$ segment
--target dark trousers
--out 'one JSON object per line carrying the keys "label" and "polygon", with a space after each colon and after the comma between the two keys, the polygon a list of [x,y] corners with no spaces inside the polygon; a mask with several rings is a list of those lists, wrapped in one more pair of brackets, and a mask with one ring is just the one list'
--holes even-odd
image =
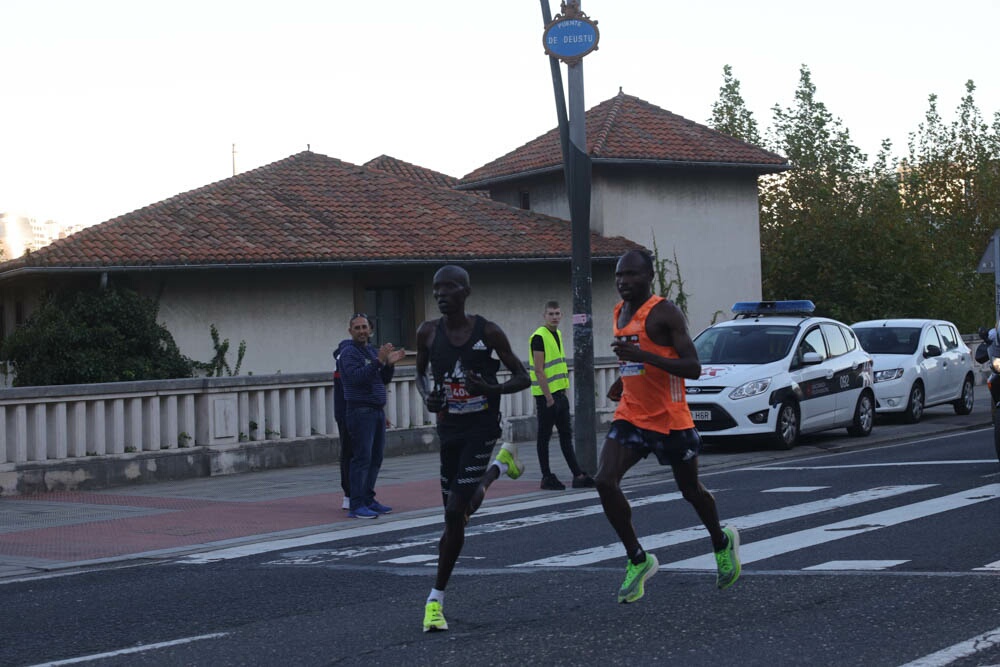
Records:
{"label": "dark trousers", "polygon": [[540,469],[543,476],[551,474],[549,459],[549,444],[553,427],[557,428],[562,453],[573,475],[578,476],[582,471],[577,461],[574,448],[570,415],[570,408],[567,395],[564,389],[553,393],[554,404],[548,408],[544,396],[536,396],[537,436],[536,445]]}
{"label": "dark trousers", "polygon": [[383,409],[379,407],[349,405],[346,420],[351,439],[352,453],[350,472],[350,507],[352,511],[369,505],[375,500],[375,484],[383,461],[385,442],[385,418]]}
{"label": "dark trousers", "polygon": [[350,466],[352,454],[351,440],[345,417],[336,420],[339,434],[340,448],[340,455],[339,459],[340,471],[340,480],[342,489],[345,497],[350,497]]}

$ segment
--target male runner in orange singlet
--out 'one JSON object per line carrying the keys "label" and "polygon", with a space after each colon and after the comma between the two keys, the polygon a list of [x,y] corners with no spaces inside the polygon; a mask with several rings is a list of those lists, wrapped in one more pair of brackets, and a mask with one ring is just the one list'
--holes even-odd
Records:
{"label": "male runner in orange singlet", "polygon": [[615,307],[614,340],[612,347],[619,360],[620,376],[609,390],[608,397],[619,403],[601,453],[598,472],[595,480],[605,514],[625,547],[628,557],[626,576],[618,594],[618,602],[625,603],[637,601],[644,595],[644,582],[657,572],[658,562],[654,555],[642,549],[633,526],[631,508],[619,485],[627,470],[653,452],[661,465],[670,465],[676,482],[685,499],[692,505],[710,534],[718,568],[717,587],[724,590],[736,582],[741,570],[738,555],[739,539],[736,528],[720,525],[714,497],[699,481],[697,458],[702,443],[686,403],[684,378],[697,379],[702,369],[688,331],[684,315],[673,302],[652,294],[653,260],[649,254],[641,251],[629,251],[620,258],[616,267],[616,286],[623,300]]}

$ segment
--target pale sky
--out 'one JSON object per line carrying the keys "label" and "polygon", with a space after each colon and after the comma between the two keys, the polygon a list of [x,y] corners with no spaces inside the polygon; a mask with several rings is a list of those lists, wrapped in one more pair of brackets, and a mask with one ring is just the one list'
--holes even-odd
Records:
{"label": "pale sky", "polygon": [[[383,153],[459,177],[553,128],[557,122],[548,60],[542,49],[542,13],[539,1],[404,0],[240,0],[0,0],[0,210],[73,224],[93,224],[233,175],[232,144],[239,173],[307,149],[359,164]],[[582,9],[599,24],[601,47],[583,60],[587,109],[623,90],[691,120],[705,124],[718,97],[724,64],[730,64],[763,133],[771,124],[771,107],[792,105],[802,63],[810,68],[820,101],[845,124],[857,146],[873,157],[883,138],[893,139],[898,155],[905,154],[907,136],[922,122],[930,93],[937,93],[942,117],[950,123],[969,78],[976,82],[978,107],[988,120],[1000,109],[1000,66],[993,46],[1000,16],[998,0],[939,1],[919,0],[842,0],[838,3],[726,0],[709,3],[638,0],[583,0]],[[550,1],[553,16],[560,11],[558,0]]]}

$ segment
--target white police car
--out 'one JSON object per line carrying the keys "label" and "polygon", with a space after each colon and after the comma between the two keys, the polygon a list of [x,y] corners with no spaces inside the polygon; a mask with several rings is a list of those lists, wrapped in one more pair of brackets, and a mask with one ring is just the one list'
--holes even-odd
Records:
{"label": "white police car", "polygon": [[872,357],[862,348],[851,328],[838,321],[812,315],[815,309],[811,301],[739,302],[732,307],[735,319],[713,325],[701,332],[694,341],[702,367],[700,379],[686,382],[687,400],[696,426],[703,435],[713,439],[725,436],[768,436],[778,448],[787,449],[795,446],[801,434],[842,427],[857,436],[869,436],[874,423],[875,403],[873,388]]}

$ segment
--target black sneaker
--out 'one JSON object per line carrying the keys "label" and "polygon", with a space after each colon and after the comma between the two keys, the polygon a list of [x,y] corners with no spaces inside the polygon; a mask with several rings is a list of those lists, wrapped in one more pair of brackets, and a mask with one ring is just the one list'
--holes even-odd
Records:
{"label": "black sneaker", "polygon": [[595,482],[591,476],[585,473],[572,479],[572,488],[591,488],[595,486]]}
{"label": "black sneaker", "polygon": [[557,477],[553,474],[549,474],[544,476],[543,476],[540,487],[543,490],[551,490],[558,491],[565,490],[565,485],[559,481]]}

